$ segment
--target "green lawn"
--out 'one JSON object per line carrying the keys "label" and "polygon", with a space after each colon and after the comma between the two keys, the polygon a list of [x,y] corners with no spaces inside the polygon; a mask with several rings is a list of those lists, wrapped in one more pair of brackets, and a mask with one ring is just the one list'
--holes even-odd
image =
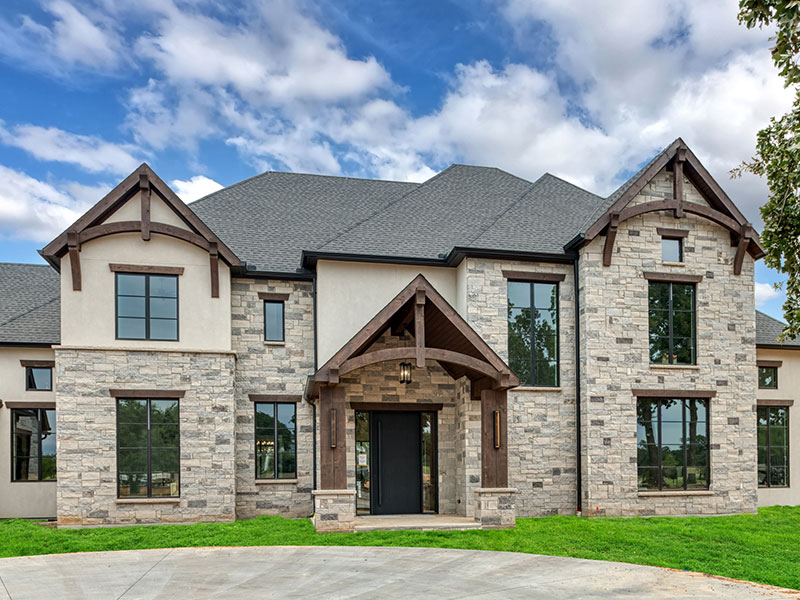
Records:
{"label": "green lawn", "polygon": [[493,531],[415,532],[373,532],[353,534],[317,534],[308,520],[290,520],[277,517],[265,517],[232,523],[69,530],[57,530],[22,520],[0,521],[0,557],[70,552],[199,546],[320,545],[354,545],[435,547],[509,551],[616,561],[684,569],[791,588],[800,589],[800,507],[761,508],[758,515],[700,518],[605,518],[551,517],[535,519],[519,519],[515,530]]}

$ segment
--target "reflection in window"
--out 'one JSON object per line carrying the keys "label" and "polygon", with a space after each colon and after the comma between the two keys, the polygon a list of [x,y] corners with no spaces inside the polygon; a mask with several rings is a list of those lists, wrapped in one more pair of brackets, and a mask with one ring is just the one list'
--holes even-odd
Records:
{"label": "reflection in window", "polygon": [[758,468],[758,479],[759,487],[789,487],[788,421],[788,408],[760,406],[757,410]]}
{"label": "reflection in window", "polygon": [[12,433],[12,481],[43,481],[56,479],[56,423],[55,410],[49,409],[11,409]]}
{"label": "reflection in window", "polygon": [[297,477],[296,462],[296,403],[255,403],[255,439],[256,479],[293,479]]}
{"label": "reflection in window", "polygon": [[370,482],[370,413],[363,411],[355,411],[356,481],[356,506],[357,514],[369,514],[371,505]]}
{"label": "reflection in window", "polygon": [[708,399],[638,399],[637,407],[638,488],[642,490],[697,489],[709,489],[709,438]]}
{"label": "reflection in window", "polygon": [[26,367],[26,391],[52,391],[52,367]]}
{"label": "reflection in window", "polygon": [[118,431],[117,439],[118,451],[118,494],[120,498],[133,497],[179,497],[180,450],[179,445],[179,402],[174,399],[121,399],[117,403]]}
{"label": "reflection in window", "polygon": [[778,371],[777,367],[770,367],[758,366],[758,387],[761,389],[777,389],[778,385]]}
{"label": "reflection in window", "polygon": [[161,275],[116,273],[116,339],[178,341],[178,281],[175,275]]}
{"label": "reflection in window", "polygon": [[682,284],[663,282],[649,282],[649,336],[650,362],[656,364],[696,364],[695,339],[695,287],[690,284]]}
{"label": "reflection in window", "polygon": [[508,336],[509,364],[512,370],[520,379],[521,385],[548,386],[555,386],[559,385],[558,360],[558,284],[508,281]]}

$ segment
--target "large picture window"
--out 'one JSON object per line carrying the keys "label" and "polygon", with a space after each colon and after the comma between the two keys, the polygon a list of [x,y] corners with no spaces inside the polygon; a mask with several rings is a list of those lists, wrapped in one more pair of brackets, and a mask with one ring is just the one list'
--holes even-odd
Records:
{"label": "large picture window", "polygon": [[789,459],[788,436],[788,407],[778,407],[758,406],[757,412],[758,462],[758,479],[759,487],[789,487]]}
{"label": "large picture window", "polygon": [[708,489],[710,480],[709,469],[709,434],[708,399],[661,399],[647,398],[637,400],[638,487],[641,490],[685,490]]}
{"label": "large picture window", "polygon": [[12,409],[11,414],[13,451],[12,452],[12,481],[50,481],[56,479],[56,423],[55,410],[33,408],[29,409]]}
{"label": "large picture window", "polygon": [[143,340],[178,341],[178,276],[167,275],[116,273],[116,339]]}
{"label": "large picture window", "polygon": [[264,403],[260,402],[255,404],[255,435],[256,479],[293,479],[297,478],[296,459],[296,403]]}
{"label": "large picture window", "polygon": [[179,497],[180,456],[179,443],[179,402],[175,399],[131,399],[119,398],[117,402],[118,431],[117,435],[118,455],[117,461],[118,479],[118,494],[119,498],[136,497]]}
{"label": "large picture window", "polygon": [[649,285],[649,334],[650,362],[654,364],[696,364],[695,323],[695,285],[652,281]]}
{"label": "large picture window", "polygon": [[539,386],[559,386],[558,341],[558,284],[552,283],[508,281],[508,333],[509,365],[514,373],[518,376],[522,385]]}

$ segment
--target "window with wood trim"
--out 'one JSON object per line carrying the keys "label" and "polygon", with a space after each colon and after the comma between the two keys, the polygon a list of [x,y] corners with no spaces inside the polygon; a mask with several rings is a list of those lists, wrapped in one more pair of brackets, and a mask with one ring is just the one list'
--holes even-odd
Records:
{"label": "window with wood trim", "polygon": [[708,413],[709,399],[639,398],[637,402],[637,448],[638,490],[695,490],[708,489],[710,480],[709,440],[710,432]]}
{"label": "window with wood trim", "polygon": [[178,322],[178,278],[174,275],[166,275],[123,273],[116,273],[116,338],[122,340],[177,341],[179,333]]}
{"label": "window with wood trim", "polygon": [[691,365],[696,364],[695,301],[695,286],[691,284],[651,281],[649,285],[649,344],[650,364],[680,364]]}
{"label": "window with wood trim", "polygon": [[175,399],[118,398],[117,403],[117,448],[118,498],[175,497],[180,496],[180,440],[179,401]]}
{"label": "window with wood trim", "polygon": [[758,385],[759,389],[778,389],[778,367],[772,366],[758,366]]}
{"label": "window with wood trim", "polygon": [[56,414],[54,409],[25,408],[27,409],[11,409],[12,439],[12,481],[56,481]]}
{"label": "window with wood trim", "polygon": [[558,284],[523,281],[508,281],[508,335],[509,365],[514,373],[518,376],[522,385],[555,387],[559,385],[559,343]]}
{"label": "window with wood trim", "polygon": [[296,426],[296,403],[256,402],[255,407],[255,437],[256,479],[295,479],[297,475]]}
{"label": "window with wood trim", "polygon": [[25,379],[26,383],[25,387],[26,391],[52,391],[52,367],[37,367],[27,366],[25,369]]}
{"label": "window with wood trim", "polygon": [[264,303],[264,318],[265,326],[264,331],[265,341],[276,342],[281,342],[285,341],[284,301],[266,300]]}
{"label": "window with wood trim", "polygon": [[789,487],[789,429],[789,408],[776,406],[758,406],[757,411],[758,474],[758,487]]}

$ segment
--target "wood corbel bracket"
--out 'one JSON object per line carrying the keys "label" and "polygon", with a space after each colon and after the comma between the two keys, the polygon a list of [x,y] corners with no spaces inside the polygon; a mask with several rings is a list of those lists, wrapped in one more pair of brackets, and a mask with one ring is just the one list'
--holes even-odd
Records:
{"label": "wood corbel bracket", "polygon": [[611,215],[610,220],[606,234],[605,242],[603,252],[603,265],[607,267],[611,265],[611,260],[616,236],[620,220],[620,213],[616,212]]}
{"label": "wood corbel bracket", "polygon": [[67,232],[67,239],[68,253],[70,261],[72,284],[73,291],[81,291],[81,269],[79,253],[80,249],[79,237],[77,232],[73,230]]}
{"label": "wood corbel bracket", "polygon": [[149,179],[147,173],[140,173],[139,178],[140,199],[141,207],[141,236],[143,241],[149,241],[151,236],[150,228],[151,220],[151,191]]}
{"label": "wood corbel bracket", "polygon": [[674,213],[675,218],[681,219],[684,215],[683,206],[683,167],[686,160],[686,147],[677,148],[673,166],[673,196],[677,203]]}
{"label": "wood corbel bracket", "polygon": [[742,270],[745,255],[753,235],[753,228],[750,223],[746,223],[742,227],[734,260],[734,275],[740,275]]}
{"label": "wood corbel bracket", "polygon": [[218,246],[216,242],[209,242],[209,249],[210,270],[211,292],[211,298],[219,298],[219,257]]}
{"label": "wood corbel bracket", "polygon": [[425,324],[424,313],[426,298],[426,294],[424,289],[417,289],[415,296],[415,305],[414,309],[415,319],[415,335],[416,357],[416,367],[426,367],[425,346]]}

